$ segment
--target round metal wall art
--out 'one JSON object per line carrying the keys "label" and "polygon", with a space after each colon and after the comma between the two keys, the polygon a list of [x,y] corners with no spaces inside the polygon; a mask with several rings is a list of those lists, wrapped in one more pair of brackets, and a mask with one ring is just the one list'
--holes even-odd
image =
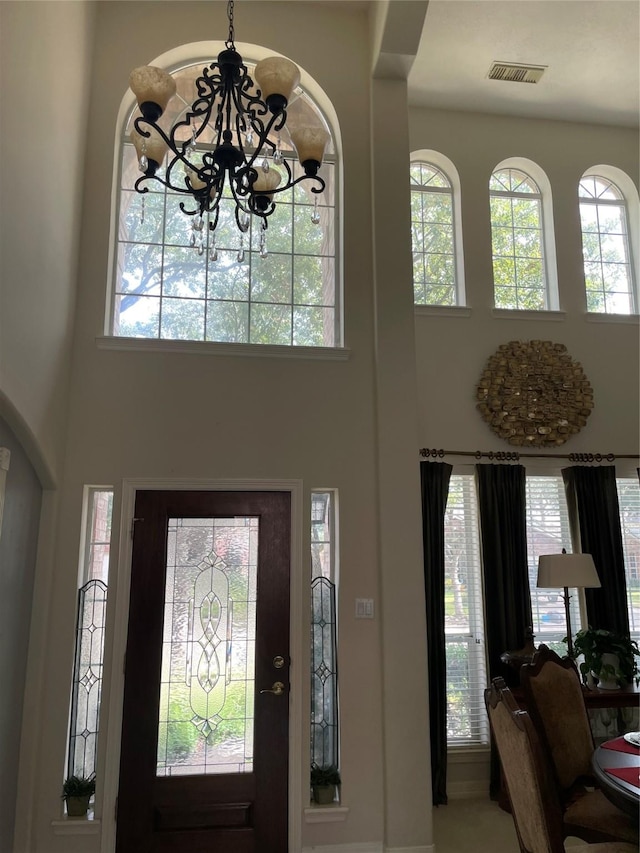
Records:
{"label": "round metal wall art", "polygon": [[564,344],[534,340],[525,342],[513,341],[501,345],[489,359],[477,387],[477,408],[494,433],[512,445],[546,447],[561,445],[583,428],[593,408],[593,391],[581,365],[570,357]]}

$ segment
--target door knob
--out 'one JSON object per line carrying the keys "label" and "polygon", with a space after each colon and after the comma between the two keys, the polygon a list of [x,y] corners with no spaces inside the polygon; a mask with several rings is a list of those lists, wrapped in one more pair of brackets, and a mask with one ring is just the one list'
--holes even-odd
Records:
{"label": "door knob", "polygon": [[260,694],[269,693],[279,696],[283,694],[284,690],[284,685],[281,681],[277,681],[273,684],[271,689],[266,689],[260,690]]}

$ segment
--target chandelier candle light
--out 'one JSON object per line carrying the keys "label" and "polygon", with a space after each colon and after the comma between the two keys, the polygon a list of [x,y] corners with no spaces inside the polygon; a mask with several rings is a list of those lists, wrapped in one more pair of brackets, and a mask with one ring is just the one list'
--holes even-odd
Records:
{"label": "chandelier candle light", "polygon": [[[322,194],[326,184],[318,174],[329,137],[327,130],[319,123],[298,125],[292,115],[286,127],[304,173],[295,178],[291,166],[282,154],[280,133],[287,122],[287,107],[293,92],[300,83],[300,71],[294,63],[283,57],[268,57],[258,62],[255,68],[256,87],[234,44],[234,0],[228,0],[229,35],[224,49],[196,80],[198,97],[184,115],[167,133],[160,124],[169,100],[176,94],[176,84],[172,76],[162,69],[152,66],[137,67],[130,75],[130,87],[136,96],[141,115],[135,119],[131,139],[135,147],[142,176],[135,181],[135,189],[140,193],[149,193],[149,182],[158,181],[172,192],[189,198],[180,202],[182,212],[193,217],[191,246],[196,246],[196,234],[200,234],[199,253],[204,253],[204,220],[213,237],[210,241],[210,260],[216,260],[215,233],[223,195],[231,196],[235,205],[235,221],[242,235],[248,231],[252,215],[259,219],[261,225],[260,254],[266,256],[265,235],[268,217],[275,211],[274,197],[303,181],[311,181],[311,193]],[[159,170],[169,150],[170,158],[163,174]],[[319,223],[316,196],[312,222]]]}

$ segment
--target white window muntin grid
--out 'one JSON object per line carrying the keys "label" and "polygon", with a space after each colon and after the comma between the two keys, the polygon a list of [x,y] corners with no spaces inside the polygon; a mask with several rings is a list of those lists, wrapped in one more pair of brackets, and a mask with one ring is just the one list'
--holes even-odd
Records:
{"label": "white window muntin grid", "polygon": [[[301,86],[293,94],[304,99],[320,117],[330,136],[329,149],[323,157],[323,165],[332,167],[332,183],[333,205],[323,203],[324,195],[318,195],[318,206],[332,209],[333,254],[329,255],[310,255],[319,258],[327,257],[333,259],[333,292],[334,304],[330,306],[300,303],[292,304],[292,312],[295,307],[330,308],[333,312],[333,347],[342,347],[344,338],[343,311],[343,286],[341,274],[340,203],[340,181],[336,172],[337,168],[334,135],[326,115],[316,101],[312,99]],[[119,237],[122,192],[134,188],[123,186],[122,175],[125,147],[133,148],[129,135],[137,106],[135,102],[127,112],[121,124],[120,142],[116,157],[113,215],[112,244],[110,255],[111,283],[107,291],[107,306],[106,315],[108,324],[105,333],[109,336],[114,335],[116,307],[117,298],[123,293],[117,288],[119,278],[118,273],[119,246],[127,241],[121,241]],[[203,57],[166,67],[168,73],[175,74],[185,69],[194,67],[200,69],[211,63],[211,58]],[[176,196],[158,183],[158,189],[150,189],[148,195],[155,192],[164,194],[164,205],[163,222],[166,217],[167,195]],[[160,336],[162,321],[161,314],[158,323],[158,336],[147,339],[156,341],[169,340]],[[297,157],[293,150],[282,154],[295,165]],[[245,246],[245,263],[249,263],[252,251],[250,241],[249,246]],[[250,76],[256,63],[250,60],[245,60]],[[206,339],[206,310],[204,337],[197,343],[217,343]],[[292,248],[291,258],[309,256],[302,253],[294,253]],[[198,150],[214,147],[198,142]],[[156,245],[164,251],[164,236],[162,244],[146,243],[141,245]],[[249,303],[247,326],[248,334],[250,330],[250,307]],[[187,109],[190,105],[180,95],[176,94]],[[185,214],[185,228],[191,218]],[[257,303],[264,304],[282,305],[287,303]],[[294,333],[292,316],[291,339]],[[159,297],[161,311],[163,294]],[[254,230],[252,222],[248,234]],[[295,236],[292,231],[292,247]],[[295,207],[292,195],[291,206]],[[198,297],[179,297],[187,299]],[[294,283],[292,273],[292,288]]]}
{"label": "white window muntin grid", "polygon": [[[419,252],[424,258],[430,255],[443,255],[452,259],[453,269],[453,286],[455,305],[460,305],[458,260],[456,240],[456,230],[455,226],[457,213],[455,194],[450,180],[443,170],[429,162],[416,160],[411,162],[411,166],[425,166],[439,174],[447,182],[448,186],[443,187],[421,184],[410,178],[410,192],[437,193],[450,196],[451,206],[451,221],[452,237],[450,253],[434,253],[423,250]],[[424,218],[421,211],[421,226],[424,232]],[[415,304],[433,304],[437,303],[420,303]]]}
{"label": "white window muntin grid", "polygon": [[[543,276],[542,291],[544,299],[544,310],[548,310],[550,301],[549,292],[549,276],[547,254],[545,250],[544,211],[542,192],[525,192],[491,189],[489,197],[502,197],[511,199],[538,200],[538,227],[534,229],[520,229],[524,230],[536,230],[540,236],[540,245]],[[511,230],[514,244],[514,254],[507,256],[501,255],[497,257],[513,258],[515,271],[515,260],[519,257],[515,253],[515,226],[513,222],[513,209],[512,212]],[[516,301],[518,301],[519,286],[516,279],[514,290]],[[534,180],[527,174],[522,172],[533,186],[537,186]],[[492,239],[492,258],[496,257],[493,247]],[[518,306],[512,310],[520,310]],[[493,229],[493,218],[491,224]]]}
{"label": "white window muntin grid", "polygon": [[[588,205],[595,207],[596,220],[598,225],[597,233],[599,244],[599,262],[601,269],[603,265],[601,244],[603,233],[600,227],[600,217],[599,206],[608,206],[620,208],[621,214],[622,233],[625,262],[620,265],[626,267],[629,288],[628,293],[631,313],[637,313],[638,307],[634,266],[632,252],[629,237],[629,216],[626,198],[615,184],[607,179],[600,176],[590,175],[586,177],[604,181],[609,185],[609,189],[618,193],[618,198],[604,198],[583,193],[582,181],[580,182],[578,196],[579,206]],[[607,300],[604,285],[604,274],[601,270],[600,280],[602,285],[600,291],[603,297],[606,311]],[[581,235],[584,240],[584,230],[581,222]]]}
{"label": "white window muntin grid", "polygon": [[[287,257],[291,259],[291,301],[287,303],[281,302],[253,301],[251,291],[253,283],[252,269],[257,247],[253,245],[254,224],[251,220],[249,231],[245,234],[245,258],[243,264],[248,267],[249,293],[247,301],[247,328],[250,332],[251,305],[272,305],[280,307],[287,306],[291,308],[291,342],[295,333],[293,322],[294,311],[296,307],[329,310],[334,312],[334,346],[341,346],[341,324],[340,320],[338,278],[337,227],[336,208],[319,200],[318,207],[333,210],[333,254],[320,255],[293,251],[296,239],[295,208],[308,208],[311,212],[312,206],[295,200],[292,192],[291,200],[276,202],[291,209],[291,253],[270,252],[269,256]],[[293,302],[293,292],[295,283],[293,270],[295,259],[305,257],[328,259],[333,264],[333,304]],[[205,296],[191,296],[168,297],[161,292],[156,297],[159,301],[158,335],[152,339],[164,340],[161,334],[163,302],[167,299],[181,299],[185,301],[223,302],[227,301],[233,304],[242,304],[245,300],[211,300],[208,294],[210,273],[215,272],[215,268],[211,269],[207,256],[210,234],[207,229],[205,251],[201,258],[205,273]],[[116,251],[113,266],[113,297],[111,301],[110,324],[110,335],[115,328],[116,301],[127,293],[119,289],[118,260],[120,254]],[[178,196],[159,184],[157,189],[150,190],[146,196],[163,196],[163,221],[166,221],[168,206],[171,202],[178,205]],[[164,268],[165,249],[175,245],[166,243],[163,230],[162,242],[146,241],[140,242],[118,239],[117,246],[132,245],[156,246],[162,253],[161,273]],[[122,164],[125,158],[125,148],[133,149],[131,142],[123,141],[116,216],[119,225],[122,192],[133,188],[122,186]],[[203,341],[207,341],[207,312],[205,307]],[[189,247],[186,241],[183,245],[176,245],[175,248],[187,248],[197,256],[198,249]],[[219,251],[237,252],[237,247],[228,248],[218,246]],[[192,218],[184,214],[186,232]],[[325,159],[325,164],[335,169],[335,163]],[[337,185],[334,174],[334,193]],[[269,233],[267,229],[267,249]]]}

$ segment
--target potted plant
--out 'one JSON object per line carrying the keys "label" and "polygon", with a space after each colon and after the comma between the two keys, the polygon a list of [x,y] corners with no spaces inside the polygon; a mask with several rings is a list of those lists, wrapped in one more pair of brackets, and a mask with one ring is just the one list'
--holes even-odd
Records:
{"label": "potted plant", "polygon": [[335,800],[336,794],[336,787],[341,785],[341,780],[338,768],[334,765],[328,765],[320,766],[314,765],[311,769],[311,783],[313,794],[313,801],[317,804],[330,804]]}
{"label": "potted plant", "polygon": [[586,684],[591,674],[598,679],[598,686],[603,689],[618,689],[621,685],[631,683],[634,679],[638,680],[638,666],[636,658],[640,653],[637,643],[628,636],[603,629],[589,628],[577,632],[574,642],[574,659],[580,655],[584,655],[584,661],[579,664],[579,669]]}
{"label": "potted plant", "polygon": [[88,777],[73,775],[64,780],[62,796],[66,803],[67,813],[68,817],[84,817],[87,813],[91,796],[95,793],[95,773]]}

